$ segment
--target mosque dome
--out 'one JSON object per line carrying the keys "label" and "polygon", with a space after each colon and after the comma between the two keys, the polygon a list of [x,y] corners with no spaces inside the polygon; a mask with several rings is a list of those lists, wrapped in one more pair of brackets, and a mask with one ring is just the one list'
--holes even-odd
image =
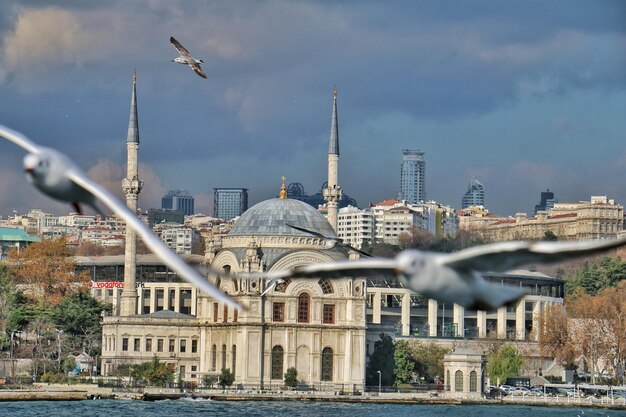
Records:
{"label": "mosque dome", "polygon": [[313,231],[329,237],[336,236],[335,231],[325,217],[317,210],[311,206],[301,201],[285,198],[274,198],[259,203],[247,210],[235,223],[228,235],[235,236],[311,236],[306,233],[290,228],[287,224],[293,225]]}

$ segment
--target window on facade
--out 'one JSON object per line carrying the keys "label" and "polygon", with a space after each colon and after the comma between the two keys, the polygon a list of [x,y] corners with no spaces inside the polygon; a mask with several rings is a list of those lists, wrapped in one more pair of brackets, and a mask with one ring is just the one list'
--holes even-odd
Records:
{"label": "window on facade", "polygon": [[223,323],[225,323],[227,322],[228,312],[228,307],[229,306],[225,305],[223,307]]}
{"label": "window on facade", "polygon": [[180,377],[181,379],[185,378],[186,368],[184,365],[181,365],[180,368]]}
{"label": "window on facade", "polygon": [[164,289],[156,289],[155,298],[155,303],[154,310],[156,311],[160,311],[164,309]]}
{"label": "window on facade", "polygon": [[213,371],[216,371],[217,355],[217,348],[215,344],[212,346],[211,357],[212,365],[211,367]]}
{"label": "window on facade", "polygon": [[298,298],[298,323],[309,323],[309,314],[310,296],[306,293],[302,293]]}
{"label": "window on facade", "polygon": [[234,377],[235,374],[236,368],[236,345],[232,345],[231,360],[231,371]]}
{"label": "window on facade", "polygon": [[191,352],[193,353],[197,353],[198,345],[198,340],[194,339],[192,339],[191,344]]}
{"label": "window on facade", "polygon": [[180,292],[180,301],[179,299],[180,307],[179,312],[185,314],[191,314],[192,289],[181,289]]}
{"label": "window on facade", "polygon": [[279,303],[275,302],[274,304],[273,302],[273,321],[276,322],[284,322],[285,318],[285,303]]}
{"label": "window on facade", "polygon": [[122,338],[122,351],[128,351],[128,338],[124,337],[126,338]]}
{"label": "window on facade", "polygon": [[133,350],[136,352],[140,351],[140,338],[134,338],[134,343]]}
{"label": "window on facade", "polygon": [[186,351],[186,339],[181,339],[179,343],[179,349],[180,353],[185,353]]}
{"label": "window on facade", "polygon": [[326,324],[334,324],[335,322],[335,305],[333,304],[324,304],[323,307],[323,323]]}
{"label": "window on facade", "polygon": [[143,309],[142,307],[143,314],[149,314],[150,312],[151,305],[150,304],[151,290],[149,289],[145,289],[142,291],[143,305]]}
{"label": "window on facade", "polygon": [[168,310],[173,311],[175,310],[175,290],[174,288],[170,288],[168,291]]}
{"label": "window on facade", "polygon": [[448,369],[446,372],[446,376],[445,381],[446,379],[446,384],[445,389],[448,391],[450,391],[450,383],[451,385],[450,376],[450,372]]}
{"label": "window on facade", "polygon": [[469,388],[470,392],[477,392],[477,375],[476,371],[471,371],[470,374],[469,384]]}
{"label": "window on facade", "polygon": [[145,344],[146,346],[145,350],[147,351],[145,352],[151,352],[152,350],[152,338],[146,338]]}
{"label": "window on facade", "polygon": [[333,350],[329,347],[327,347],[322,350],[321,361],[321,381],[332,381],[333,369]]}
{"label": "window on facade", "polygon": [[218,321],[218,312],[219,310],[218,303],[214,303],[213,306],[213,321],[216,322]]}
{"label": "window on facade", "polygon": [[226,346],[224,343],[222,346],[222,354],[221,369],[225,369],[226,367]]}
{"label": "window on facade", "polygon": [[331,294],[333,293],[333,289],[332,285],[328,279],[320,279],[318,282],[322,290],[323,294]]}
{"label": "window on facade", "polygon": [[168,350],[170,352],[175,352],[175,339],[169,339],[169,343]]}
{"label": "window on facade", "polygon": [[455,392],[462,392],[463,390],[463,372],[459,370],[458,369],[455,373]]}
{"label": "window on facade", "polygon": [[164,346],[164,339],[158,339],[157,342],[157,351],[159,352],[163,352]]}
{"label": "window on facade", "polygon": [[271,379],[277,379],[282,380],[284,376],[283,375],[283,363],[284,351],[281,346],[276,346],[272,349],[271,364]]}

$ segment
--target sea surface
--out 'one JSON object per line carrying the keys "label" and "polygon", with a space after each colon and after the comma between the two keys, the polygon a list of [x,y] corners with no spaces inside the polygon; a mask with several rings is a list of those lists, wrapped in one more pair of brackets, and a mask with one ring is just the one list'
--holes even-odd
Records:
{"label": "sea surface", "polygon": [[537,416],[598,417],[626,417],[626,411],[575,407],[537,407],[510,405],[423,405],[323,403],[310,401],[304,402],[241,401],[233,402],[202,400],[184,400],[145,402],[134,400],[88,400],[86,401],[44,401],[0,402],[0,416],[22,417],[31,416],[113,417],[120,416],[147,417],[157,416],[169,417],[182,416],[187,417],[204,415],[213,417],[230,416],[302,416],[357,417],[361,416],[392,417],[416,416],[423,417],[533,417]]}

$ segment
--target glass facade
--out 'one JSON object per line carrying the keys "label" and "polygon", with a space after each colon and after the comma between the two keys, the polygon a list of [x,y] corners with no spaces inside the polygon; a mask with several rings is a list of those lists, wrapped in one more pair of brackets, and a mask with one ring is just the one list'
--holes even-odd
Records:
{"label": "glass facade", "polygon": [[403,150],[403,157],[401,165],[401,184],[400,188],[399,199],[404,200],[410,203],[416,203],[426,200],[425,181],[425,165],[424,152],[417,150]]}
{"label": "glass facade", "polygon": [[229,220],[239,216],[245,212],[248,208],[248,189],[244,188],[214,188],[214,217],[220,218],[225,220]]}

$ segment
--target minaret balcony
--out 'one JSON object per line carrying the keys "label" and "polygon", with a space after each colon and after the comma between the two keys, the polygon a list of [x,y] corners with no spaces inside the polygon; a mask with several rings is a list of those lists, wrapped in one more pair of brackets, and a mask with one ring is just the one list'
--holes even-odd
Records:
{"label": "minaret balcony", "polygon": [[337,201],[341,200],[343,194],[341,188],[342,187],[337,186],[336,187],[328,188],[323,189],[323,195],[325,200],[328,201]]}
{"label": "minaret balcony", "polygon": [[122,180],[122,188],[125,194],[139,194],[143,187],[143,181],[135,178],[131,179],[126,178]]}

